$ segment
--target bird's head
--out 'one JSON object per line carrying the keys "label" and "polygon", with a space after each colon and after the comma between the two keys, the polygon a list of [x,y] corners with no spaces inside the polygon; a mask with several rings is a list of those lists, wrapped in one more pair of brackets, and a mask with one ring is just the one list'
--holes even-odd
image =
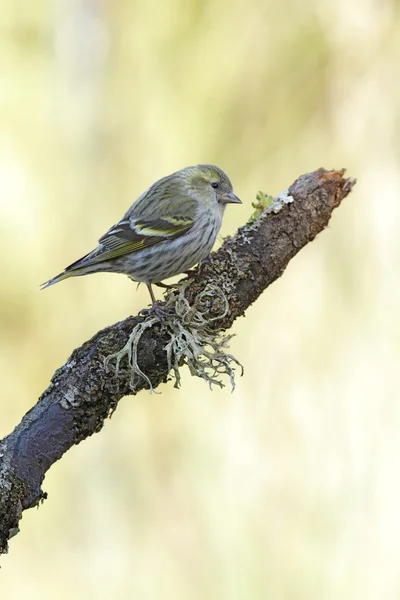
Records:
{"label": "bird's head", "polygon": [[218,167],[211,165],[198,165],[184,169],[182,173],[190,193],[192,197],[194,197],[200,202],[214,208],[219,207],[222,211],[227,203],[241,204],[241,200],[233,193],[232,185],[227,175]]}

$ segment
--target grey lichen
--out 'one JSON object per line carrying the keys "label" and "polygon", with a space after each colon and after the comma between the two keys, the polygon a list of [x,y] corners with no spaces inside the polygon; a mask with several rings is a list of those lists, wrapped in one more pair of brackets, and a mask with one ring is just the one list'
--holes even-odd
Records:
{"label": "grey lichen", "polygon": [[63,397],[60,401],[62,407],[67,410],[72,407],[76,407],[80,404],[78,396],[78,391],[75,386],[72,385],[68,387],[63,391]]}
{"label": "grey lichen", "polygon": [[[145,381],[151,392],[154,391],[150,379],[140,368],[138,362],[138,348],[141,337],[146,330],[156,325],[161,326],[170,338],[165,347],[168,361],[168,370],[175,375],[175,387],[179,387],[181,381],[180,368],[187,364],[191,374],[200,377],[212,385],[223,387],[221,376],[228,375],[233,390],[235,386],[235,366],[239,367],[243,375],[243,367],[235,357],[225,351],[232,336],[223,334],[214,323],[228,314],[229,304],[223,291],[215,285],[208,285],[196,298],[192,306],[184,295],[190,280],[186,280],[168,293],[165,304],[156,311],[152,309],[148,311],[145,320],[137,324],[132,331],[126,343],[120,351],[106,357],[104,363],[106,370],[110,370],[110,364],[115,361],[115,373],[118,377],[122,360],[127,359],[130,371],[130,387],[134,393],[140,378]],[[210,312],[211,306],[213,311],[212,316]],[[213,328],[209,327],[213,322]]]}
{"label": "grey lichen", "polygon": [[26,486],[24,482],[16,477],[14,469],[12,465],[12,458],[7,448],[6,443],[0,444],[0,554],[7,552],[8,545],[7,541],[19,532],[18,523],[22,513],[22,506],[20,498],[24,496],[26,490]]}
{"label": "grey lichen", "polygon": [[281,211],[284,206],[293,202],[294,202],[294,197],[289,194],[288,190],[284,190],[277,196],[273,200],[267,208],[265,213],[277,213]]}
{"label": "grey lichen", "polygon": [[11,461],[10,457],[4,448],[0,446],[0,488],[11,490],[12,485],[10,479]]}
{"label": "grey lichen", "polygon": [[115,374],[118,378],[121,363],[124,358],[127,358],[128,364],[131,372],[130,379],[130,387],[133,392],[136,392],[135,385],[136,380],[139,376],[147,383],[151,392],[154,391],[150,380],[144,372],[140,368],[138,364],[138,344],[145,330],[160,322],[159,317],[155,316],[137,324],[132,331],[125,345],[117,352],[105,357],[104,364],[106,372],[108,372],[110,368],[110,363],[115,360]]}

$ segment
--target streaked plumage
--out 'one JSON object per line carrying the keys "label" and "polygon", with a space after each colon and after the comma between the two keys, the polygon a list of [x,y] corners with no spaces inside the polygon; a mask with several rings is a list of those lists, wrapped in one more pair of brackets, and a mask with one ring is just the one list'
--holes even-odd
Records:
{"label": "streaked plumage", "polygon": [[69,266],[61,273],[41,286],[45,288],[71,276],[79,276],[97,272],[114,272],[126,274],[135,281],[146,283],[154,303],[154,298],[151,285],[188,270],[207,256],[211,250],[221,225],[226,203],[240,203],[239,199],[233,194],[231,182],[224,172],[216,166],[208,165],[198,165],[185,168],[156,182],[141,195],[132,205],[121,220],[99,239],[99,245],[91,252]]}

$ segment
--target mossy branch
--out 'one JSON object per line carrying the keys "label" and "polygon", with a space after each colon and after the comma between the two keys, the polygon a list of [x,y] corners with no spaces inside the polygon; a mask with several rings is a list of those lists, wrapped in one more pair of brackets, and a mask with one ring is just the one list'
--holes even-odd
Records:
{"label": "mossy branch", "polygon": [[[257,195],[256,211],[247,224],[243,227],[195,270],[183,290],[169,298],[165,307],[171,326],[162,327],[152,312],[128,318],[101,331],[74,351],[66,364],[56,371],[49,386],[11,434],[0,442],[0,553],[7,552],[9,539],[19,531],[19,523],[23,510],[37,505],[47,497],[41,487],[46,472],[71,446],[100,431],[106,419],[115,409],[123,396],[144,388],[155,387],[166,381],[171,370],[179,384],[179,369],[183,362],[189,365],[191,373],[218,383],[221,367],[232,378],[235,359],[222,351],[228,337],[221,337],[267,287],[282,275],[292,257],[326,227],[333,211],[354,187],[355,180],[344,179],[344,171],[319,170],[298,178],[290,188],[273,200],[262,194]],[[119,358],[118,369],[105,367],[105,358]],[[125,348],[129,355],[126,361],[120,351]],[[173,304],[173,313],[168,313]]]}

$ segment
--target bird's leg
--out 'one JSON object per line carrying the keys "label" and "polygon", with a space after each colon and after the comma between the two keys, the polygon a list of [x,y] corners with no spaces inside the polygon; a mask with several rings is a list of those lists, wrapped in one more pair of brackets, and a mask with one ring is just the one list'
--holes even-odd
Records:
{"label": "bird's leg", "polygon": [[[165,319],[168,315],[168,312],[164,310],[163,309],[159,304],[154,295],[153,288],[152,290],[152,285],[149,283],[146,285],[151,297],[152,303],[152,308],[154,312],[154,313],[159,320],[162,326],[165,327]],[[140,312],[143,314],[147,314],[145,313],[150,309],[144,309]]]}
{"label": "bird's leg", "polygon": [[[151,284],[146,284],[146,286],[149,292],[151,299],[152,303],[152,307],[154,309],[157,304],[157,301],[154,295]],[[140,314],[147,315],[150,313],[151,309],[151,308],[144,308],[140,310]]]}
{"label": "bird's leg", "polygon": [[148,290],[150,294],[153,306],[154,308],[154,306],[157,302],[152,289],[151,283],[147,283],[149,284],[146,284]]}

